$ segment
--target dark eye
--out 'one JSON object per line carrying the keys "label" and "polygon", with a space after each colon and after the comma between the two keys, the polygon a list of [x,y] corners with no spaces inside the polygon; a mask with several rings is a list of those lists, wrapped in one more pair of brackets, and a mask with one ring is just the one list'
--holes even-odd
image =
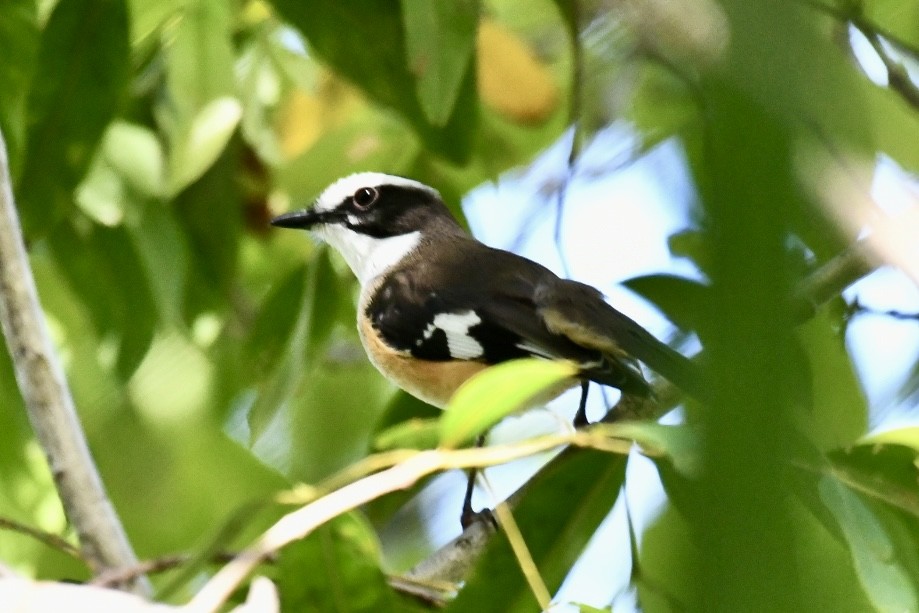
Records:
{"label": "dark eye", "polygon": [[379,193],[376,189],[369,187],[364,187],[357,190],[354,194],[352,199],[356,207],[360,209],[366,209],[373,205],[379,198]]}

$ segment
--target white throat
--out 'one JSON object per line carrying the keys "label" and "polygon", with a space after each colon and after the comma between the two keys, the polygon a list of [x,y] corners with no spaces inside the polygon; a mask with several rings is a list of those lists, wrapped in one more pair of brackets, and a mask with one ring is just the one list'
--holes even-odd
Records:
{"label": "white throat", "polygon": [[359,233],[339,225],[331,225],[318,228],[316,234],[327,242],[341,254],[362,286],[395,265],[416,248],[420,241],[420,232],[416,231],[408,234],[384,238],[378,238]]}

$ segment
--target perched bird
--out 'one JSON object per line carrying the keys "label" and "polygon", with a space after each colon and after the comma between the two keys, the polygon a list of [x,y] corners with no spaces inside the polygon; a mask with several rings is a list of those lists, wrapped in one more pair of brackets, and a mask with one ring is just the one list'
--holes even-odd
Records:
{"label": "perched bird", "polygon": [[342,178],[325,189],[310,209],[291,212],[275,218],[271,223],[278,227],[310,229],[340,252],[361,284],[356,323],[369,359],[383,375],[410,394],[437,407],[444,407],[460,384],[489,365],[527,356],[571,360],[580,367],[569,388],[581,384],[582,393],[575,424],[584,424],[588,381],[593,381],[620,389],[624,393],[646,396],[651,392],[636,361],[642,362],[689,393],[697,396],[700,384],[692,363],[605,302],[601,293],[588,285],[560,278],[544,266],[516,254],[486,246],[469,235],[454,218],[435,189],[413,180],[384,174],[365,172]]}
{"label": "perched bird", "polygon": [[489,365],[516,358],[531,356],[571,360],[580,365],[579,380],[599,382],[631,394],[646,395],[650,392],[636,359],[691,394],[698,393],[699,381],[692,363],[605,302],[597,289],[575,281],[561,279],[545,267],[522,256],[486,246],[470,236],[453,217],[436,190],[419,182],[396,176],[366,172],[339,179],[323,191],[312,208],[283,214],[270,222],[277,227],[310,229],[341,253],[361,284],[357,327],[368,357],[381,373],[405,391],[441,409],[464,381]]}

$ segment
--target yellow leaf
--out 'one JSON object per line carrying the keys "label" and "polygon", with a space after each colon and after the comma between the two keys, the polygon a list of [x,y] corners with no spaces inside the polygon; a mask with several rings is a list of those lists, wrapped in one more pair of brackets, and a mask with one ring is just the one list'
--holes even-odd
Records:
{"label": "yellow leaf", "polygon": [[530,48],[515,34],[493,21],[482,19],[479,28],[477,45],[478,55],[478,86],[480,95],[484,102],[500,113],[520,123],[534,123],[544,121],[556,109],[559,99],[558,89],[549,71],[536,57]]}

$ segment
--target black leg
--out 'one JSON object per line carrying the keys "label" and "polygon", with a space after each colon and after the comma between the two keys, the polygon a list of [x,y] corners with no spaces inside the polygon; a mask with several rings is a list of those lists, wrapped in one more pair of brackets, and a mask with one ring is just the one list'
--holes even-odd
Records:
{"label": "black leg", "polygon": [[590,381],[586,380],[581,383],[581,396],[578,409],[573,421],[574,428],[579,428],[589,424],[586,414],[586,405]]}
{"label": "black leg", "polygon": [[[486,519],[497,527],[497,524],[490,509],[483,509],[477,512],[473,511],[472,506],[472,497],[478,471],[475,467],[468,471],[468,476],[467,485],[464,497],[460,520],[461,525],[464,530],[469,527],[473,523],[482,519]],[[483,446],[485,442],[485,435],[480,435],[476,440],[475,446],[479,448]]]}

